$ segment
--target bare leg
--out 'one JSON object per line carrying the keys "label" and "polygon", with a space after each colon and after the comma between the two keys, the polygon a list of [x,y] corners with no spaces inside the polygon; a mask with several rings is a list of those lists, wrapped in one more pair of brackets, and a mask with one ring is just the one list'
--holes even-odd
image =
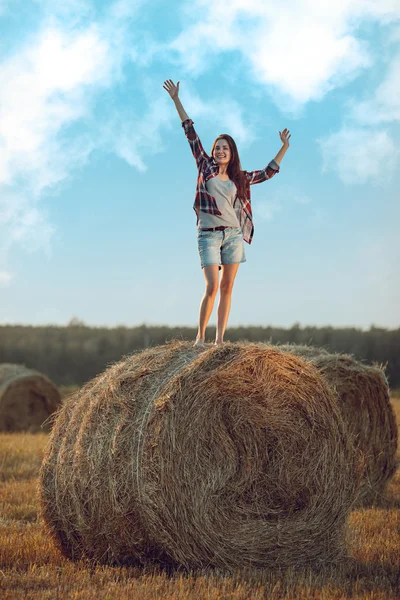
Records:
{"label": "bare leg", "polygon": [[222,274],[220,286],[220,298],[217,315],[216,344],[222,344],[231,306],[231,299],[232,291],[239,264],[230,264],[226,265],[222,265]]}
{"label": "bare leg", "polygon": [[211,265],[213,266],[204,267],[203,270],[206,286],[205,292],[200,305],[198,331],[194,345],[202,345],[204,342],[206,328],[212,312],[218,287],[219,279],[219,269],[218,265]]}

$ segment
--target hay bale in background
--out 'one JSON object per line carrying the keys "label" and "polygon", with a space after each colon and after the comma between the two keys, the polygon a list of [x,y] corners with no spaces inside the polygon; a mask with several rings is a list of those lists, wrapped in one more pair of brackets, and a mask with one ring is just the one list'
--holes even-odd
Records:
{"label": "hay bale in background", "polygon": [[254,344],[227,344],[202,350],[184,342],[176,342],[137,353],[115,364],[65,401],[57,416],[42,465],[39,488],[42,516],[64,554],[72,558],[84,557],[105,563],[130,564],[154,561],[193,568],[214,567],[274,566],[286,567],[338,559],[345,546],[345,520],[357,492],[356,457],[353,444],[346,432],[336,398],[312,365],[272,347],[259,348]]}
{"label": "hay bale in background", "polygon": [[49,423],[44,423],[54,412],[61,403],[61,396],[56,386],[46,377],[37,371],[29,369],[22,365],[3,363],[0,367],[0,431],[7,432],[28,432],[35,433],[41,431],[49,431],[50,427]]}
{"label": "hay bale in background", "polygon": [[350,430],[356,438],[356,444],[364,456],[365,468],[358,495],[357,505],[368,505],[378,502],[384,493],[388,482],[396,470],[396,455],[398,436],[396,420],[390,401],[388,384],[383,370],[376,365],[371,366],[356,360],[351,356],[343,354],[332,354],[323,349],[304,345],[287,344],[277,346],[282,350],[290,352],[312,363],[317,368],[328,384],[338,392],[343,416]]}

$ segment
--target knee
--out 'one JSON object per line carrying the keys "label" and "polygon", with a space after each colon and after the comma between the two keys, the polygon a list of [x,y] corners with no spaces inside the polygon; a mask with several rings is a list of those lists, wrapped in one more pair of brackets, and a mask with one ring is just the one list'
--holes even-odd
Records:
{"label": "knee", "polygon": [[206,289],[205,294],[210,298],[214,299],[217,293],[218,289],[218,284],[216,283],[211,283],[206,285]]}
{"label": "knee", "polygon": [[227,280],[229,281],[223,281],[222,279],[220,286],[220,293],[228,295],[232,293],[233,285],[234,282]]}

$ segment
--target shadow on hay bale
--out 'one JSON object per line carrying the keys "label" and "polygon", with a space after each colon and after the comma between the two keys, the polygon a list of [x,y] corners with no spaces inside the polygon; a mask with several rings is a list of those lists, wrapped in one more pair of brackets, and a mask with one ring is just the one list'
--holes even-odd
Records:
{"label": "shadow on hay bale", "polygon": [[71,558],[87,558],[109,564],[130,564],[157,561],[167,565],[191,568],[218,567],[222,568],[306,565],[339,559],[345,547],[345,519],[357,494],[357,457],[344,426],[336,398],[313,366],[273,347],[262,348],[251,344],[226,344],[221,347],[194,348],[187,342],[174,342],[132,355],[107,369],[66,401],[57,416],[41,470],[39,490],[43,518],[65,555]]}
{"label": "shadow on hay bale", "polygon": [[388,482],[395,472],[398,435],[396,420],[389,396],[389,387],[383,370],[377,366],[371,366],[356,360],[351,356],[343,354],[332,354],[323,349],[310,346],[289,344],[277,346],[282,350],[291,352],[298,356],[311,362],[319,371],[329,385],[338,392],[342,413],[346,423],[356,439],[356,444],[364,456],[365,467],[358,495],[357,505],[368,505],[378,502],[383,496]]}
{"label": "shadow on hay bale", "polygon": [[0,367],[0,432],[28,432],[35,433],[41,431],[49,431],[50,425],[47,420],[61,404],[61,396],[56,386],[46,377],[37,371],[29,369],[22,365],[3,363]]}

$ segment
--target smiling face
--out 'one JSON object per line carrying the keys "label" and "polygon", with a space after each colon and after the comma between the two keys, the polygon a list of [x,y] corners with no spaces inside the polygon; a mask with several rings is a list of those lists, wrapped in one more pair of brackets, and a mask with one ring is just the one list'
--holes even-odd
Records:
{"label": "smiling face", "polygon": [[222,138],[217,141],[213,152],[213,156],[216,162],[220,166],[227,166],[231,158],[231,151],[228,142],[225,138]]}

